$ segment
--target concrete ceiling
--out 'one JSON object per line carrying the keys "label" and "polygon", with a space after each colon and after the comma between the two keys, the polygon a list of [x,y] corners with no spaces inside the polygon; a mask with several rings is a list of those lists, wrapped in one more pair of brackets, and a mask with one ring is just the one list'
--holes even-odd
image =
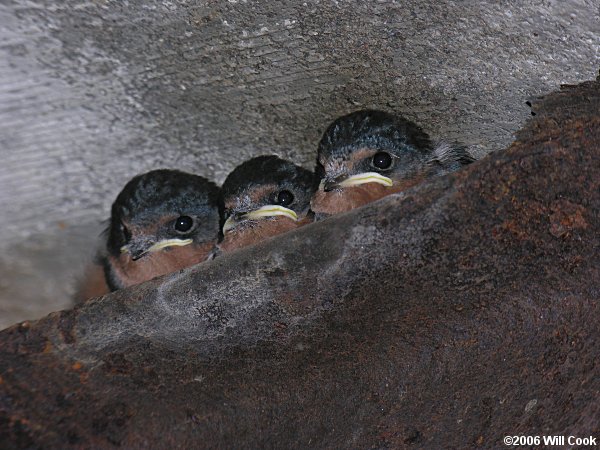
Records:
{"label": "concrete ceiling", "polygon": [[415,120],[434,136],[468,143],[477,157],[506,146],[531,113],[525,101],[563,85],[595,78],[600,64],[600,5],[598,0],[476,1],[260,1],[82,1],[5,0],[0,6],[0,244],[0,326],[68,305],[68,299],[90,253],[112,202],[126,181],[137,173],[164,166],[195,172],[219,182],[239,163],[258,154],[275,153],[312,168],[316,143],[327,124],[338,115],[369,106],[395,111]]}

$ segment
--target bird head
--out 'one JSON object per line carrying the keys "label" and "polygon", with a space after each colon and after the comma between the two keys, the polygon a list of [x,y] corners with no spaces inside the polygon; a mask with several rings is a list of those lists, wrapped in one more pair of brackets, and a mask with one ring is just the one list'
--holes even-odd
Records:
{"label": "bird head", "polygon": [[334,213],[354,208],[392,193],[406,189],[428,178],[449,170],[453,158],[458,159],[467,152],[440,152],[438,147],[420,127],[409,120],[386,112],[374,110],[362,110],[338,118],[327,128],[318,146],[317,162],[315,171],[319,181],[319,187],[311,203],[315,212]]}
{"label": "bird head", "polygon": [[113,203],[107,241],[107,250],[112,256],[129,255],[134,262],[148,255],[174,247],[181,247],[191,245],[200,245],[217,241],[219,228],[219,210],[218,205],[219,189],[215,184],[202,177],[174,170],[161,169],[139,175],[130,180]]}
{"label": "bird head", "polygon": [[254,157],[240,165],[231,172],[225,181],[222,188],[222,231],[224,235],[245,228],[255,226],[266,220],[283,220],[296,222],[305,218],[310,208],[310,199],[316,187],[314,174],[308,170],[273,155]]}

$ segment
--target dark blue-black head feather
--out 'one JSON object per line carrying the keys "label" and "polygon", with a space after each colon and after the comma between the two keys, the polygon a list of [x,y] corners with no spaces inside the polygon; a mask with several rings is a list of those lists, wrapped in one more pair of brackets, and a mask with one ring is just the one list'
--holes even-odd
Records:
{"label": "dark blue-black head feather", "polygon": [[214,183],[200,176],[175,170],[161,169],[137,175],[128,182],[119,194],[112,206],[110,223],[108,233],[107,248],[110,253],[117,255],[121,248],[131,240],[134,234],[142,231],[153,235],[152,240],[187,237],[199,242],[218,237],[219,215],[218,209],[220,190]]}

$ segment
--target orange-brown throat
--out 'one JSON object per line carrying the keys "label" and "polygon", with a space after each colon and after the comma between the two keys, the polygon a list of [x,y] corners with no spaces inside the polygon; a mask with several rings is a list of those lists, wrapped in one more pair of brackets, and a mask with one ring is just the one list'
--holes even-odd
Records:
{"label": "orange-brown throat", "polygon": [[93,264],[86,268],[85,274],[79,284],[74,297],[76,303],[79,303],[90,298],[104,295],[110,292],[105,276],[104,271],[102,266],[98,264]]}
{"label": "orange-brown throat", "polygon": [[131,255],[127,253],[122,254],[117,257],[111,255],[107,258],[112,269],[113,274],[123,287],[129,287],[149,280],[153,278],[179,270],[207,260],[211,255],[215,248],[215,242],[210,242],[201,244],[192,244],[185,246],[173,247],[169,247],[153,253],[149,253],[136,261],[132,260]]}
{"label": "orange-brown throat", "polygon": [[422,182],[425,177],[417,177],[398,181],[395,180],[393,186],[388,187],[378,183],[368,183],[334,190],[327,192],[321,189],[315,192],[311,201],[311,208],[314,213],[321,215],[332,215],[348,211],[362,206],[391,194],[403,191]]}
{"label": "orange-brown throat", "polygon": [[306,217],[298,221],[293,221],[286,217],[279,216],[260,220],[251,225],[241,226],[237,227],[226,233],[222,241],[219,245],[219,249],[224,252],[230,252],[239,248],[258,243],[268,239],[273,236],[287,232],[312,222],[312,218]]}

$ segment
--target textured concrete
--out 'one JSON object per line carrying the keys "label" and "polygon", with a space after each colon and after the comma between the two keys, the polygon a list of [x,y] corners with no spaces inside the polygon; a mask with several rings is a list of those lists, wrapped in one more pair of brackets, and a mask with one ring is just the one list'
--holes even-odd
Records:
{"label": "textured concrete", "polygon": [[202,264],[102,297],[34,322],[26,322],[0,332],[0,441],[4,448],[142,448],[165,449],[215,448],[500,449],[506,435],[528,436],[555,435],[600,438],[600,251],[600,81],[565,89],[532,106],[538,114],[510,148],[447,176],[435,178],[404,192]]}
{"label": "textured concrete", "polygon": [[[529,115],[526,99],[554,90],[558,85],[594,78],[599,64],[599,0],[539,1],[342,1],[137,1],[121,2],[2,0],[0,7],[0,245],[0,273],[27,274],[21,267],[30,267],[39,279],[48,278],[49,297],[39,298],[40,307],[52,298],[64,298],[72,289],[70,263],[90,253],[80,237],[84,230],[96,230],[121,186],[133,175],[153,168],[172,167],[196,172],[220,182],[235,165],[253,155],[274,152],[311,168],[316,142],[329,121],[340,114],[368,106],[400,111],[423,125],[432,135],[463,141],[479,156],[509,144],[513,133]],[[4,274],[0,286],[0,327],[18,319],[5,314],[22,287]],[[21,241],[31,235],[57,258],[51,268]]]}

